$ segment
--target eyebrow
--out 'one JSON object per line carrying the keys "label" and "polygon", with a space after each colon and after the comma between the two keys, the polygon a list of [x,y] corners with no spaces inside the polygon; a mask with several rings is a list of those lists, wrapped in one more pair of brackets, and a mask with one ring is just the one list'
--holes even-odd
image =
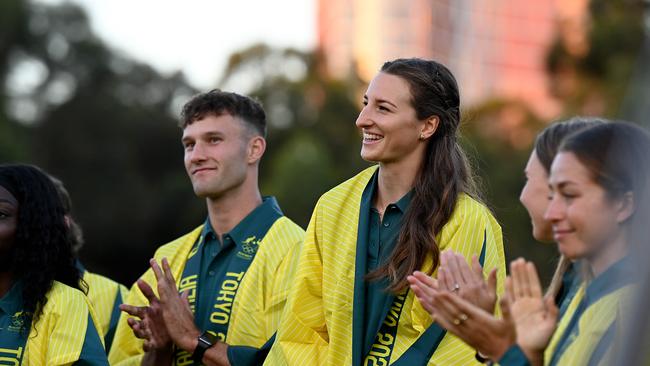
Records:
{"label": "eyebrow", "polygon": [[[556,184],[558,189],[561,189],[571,185],[576,185],[576,183],[571,181],[562,181]],[[553,184],[549,183],[549,188],[553,189]]]}
{"label": "eyebrow", "polygon": [[215,137],[215,136],[219,137],[223,137],[224,135],[222,132],[218,131],[206,131],[194,137],[192,136],[184,136],[181,140],[181,142],[193,141],[197,139],[200,139],[208,137]]}
{"label": "eyebrow", "polygon": [[[389,104],[395,108],[398,108],[398,106],[392,102],[385,99],[377,98],[376,99],[376,100],[378,104],[385,103]],[[363,99],[367,101],[368,99],[367,95],[364,95]]]}

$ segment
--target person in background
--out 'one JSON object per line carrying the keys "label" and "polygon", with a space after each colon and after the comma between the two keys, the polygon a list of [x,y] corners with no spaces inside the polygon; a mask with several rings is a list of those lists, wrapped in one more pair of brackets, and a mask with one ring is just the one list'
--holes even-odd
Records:
{"label": "person in background", "polygon": [[63,365],[108,365],[107,358],[92,308],[85,294],[87,288],[76,267],[63,208],[55,187],[47,175],[34,166],[16,164],[0,165],[0,360],[7,364],[40,365],[56,366]]}
{"label": "person in background", "polygon": [[62,181],[55,177],[50,175],[50,178],[53,182],[56,188],[62,203],[64,211],[66,225],[70,231],[68,237],[71,241],[71,246],[74,254],[77,259],[75,265],[79,270],[84,281],[88,286],[88,291],[87,295],[95,311],[99,324],[107,353],[110,349],[119,317],[120,313],[119,305],[121,305],[128,292],[126,287],[104,276],[87,271],[79,259],[79,252],[84,243],[83,232],[80,226],[74,219],[72,215],[72,201],[69,194]]}
{"label": "person in background", "polygon": [[[524,170],[526,181],[520,195],[520,200],[530,216],[532,227],[532,236],[538,241],[544,243],[554,243],[551,223],[543,218],[547,208],[550,191],[548,180],[552,162],[564,138],[572,133],[606,122],[602,119],[591,117],[575,117],[566,121],[552,123],[538,134],[531,154]],[[421,272],[417,272],[408,279],[420,302],[434,316],[434,308],[431,302],[435,291],[448,288],[450,283],[465,283],[459,295],[476,304],[481,297],[495,297],[494,285],[486,284],[480,273],[480,268],[476,263],[471,269],[457,253],[444,253],[442,257],[447,259],[439,271],[441,281],[435,281]],[[498,360],[512,342],[511,332],[504,332],[501,323],[494,330],[485,325],[480,331],[468,326],[452,326],[450,331],[481,352],[477,357],[482,360],[487,357]],[[574,264],[565,257],[561,255],[546,296],[554,299],[562,315],[581,283]],[[514,344],[508,352],[513,356],[521,355]],[[491,313],[491,309],[484,310]]]}
{"label": "person in background", "polygon": [[504,311],[504,320],[500,321],[447,293],[434,294],[432,302],[436,316],[448,320],[461,315],[473,321],[462,322],[463,326],[474,329],[486,327],[494,329],[497,324],[506,324],[502,332],[508,332],[517,345],[516,352],[509,352],[498,361],[503,365],[582,365],[611,364],[612,348],[627,300],[635,290],[636,273],[628,254],[638,245],[644,245],[648,239],[640,236],[638,232],[647,232],[646,223],[638,221],[647,218],[650,176],[645,160],[650,153],[650,135],[644,130],[629,123],[614,122],[599,125],[580,131],[566,138],[553,162],[549,181],[551,190],[550,201],[544,217],[552,226],[555,240],[561,253],[571,261],[579,261],[583,277],[578,290],[561,317],[552,297],[544,298],[534,264],[519,258],[511,264],[511,276],[507,282],[506,301],[509,311]]}

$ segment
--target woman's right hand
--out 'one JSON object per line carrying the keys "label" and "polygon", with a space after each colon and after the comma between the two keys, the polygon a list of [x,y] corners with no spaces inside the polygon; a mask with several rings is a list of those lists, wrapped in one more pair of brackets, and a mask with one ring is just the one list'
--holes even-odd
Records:
{"label": "woman's right hand", "polygon": [[510,266],[510,275],[506,280],[506,295],[509,303],[513,321],[515,325],[517,337],[517,343],[533,365],[543,363],[543,351],[547,346],[554,331],[557,323],[558,309],[552,298],[544,299],[539,278],[535,267],[533,263],[520,258],[512,262]]}

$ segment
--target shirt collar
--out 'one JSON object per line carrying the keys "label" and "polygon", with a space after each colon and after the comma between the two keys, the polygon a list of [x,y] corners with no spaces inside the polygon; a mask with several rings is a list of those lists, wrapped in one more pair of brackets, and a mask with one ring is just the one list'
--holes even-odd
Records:
{"label": "shirt collar", "polygon": [[[403,215],[407,210],[414,194],[414,189],[412,189],[400,198],[397,202],[393,203],[401,212]],[[379,168],[374,173],[370,181],[371,187],[370,197],[374,198],[377,192],[378,186],[378,180]],[[373,209],[373,207],[370,208]]]}
{"label": "shirt collar", "polygon": [[77,268],[82,276],[83,278],[83,275],[86,271],[85,267],[83,265],[80,261],[79,259],[75,259],[74,262],[75,267]]}
{"label": "shirt collar", "polygon": [[592,304],[608,294],[634,282],[635,282],[636,278],[632,265],[632,261],[630,257],[626,256],[613,264],[602,273],[591,281],[587,286],[585,296],[588,302]]}
{"label": "shirt collar", "polygon": [[22,281],[18,280],[20,281],[15,282],[11,289],[0,299],[0,311],[4,312],[5,314],[12,315],[22,310],[22,291],[23,287],[22,285]]}
{"label": "shirt collar", "polygon": [[[256,229],[261,226],[269,226],[276,220],[278,215],[284,216],[275,198],[271,196],[264,196],[261,203],[231,230],[223,235],[224,239],[227,235],[239,246],[250,237],[250,233],[258,231]],[[213,238],[217,237],[212,227],[208,216],[205,222],[201,235],[205,242]]]}

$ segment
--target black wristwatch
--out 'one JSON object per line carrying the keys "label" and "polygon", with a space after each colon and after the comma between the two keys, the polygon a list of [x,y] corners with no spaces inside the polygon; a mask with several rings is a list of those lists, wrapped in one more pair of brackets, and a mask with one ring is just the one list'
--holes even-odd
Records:
{"label": "black wristwatch", "polygon": [[192,355],[192,359],[195,363],[202,364],[202,360],[205,352],[211,347],[218,342],[218,338],[207,331],[204,331],[198,338],[198,342],[196,347]]}
{"label": "black wristwatch", "polygon": [[475,355],[475,359],[479,362],[485,364],[487,363],[490,364],[490,359],[485,357],[478,351],[476,351]]}

